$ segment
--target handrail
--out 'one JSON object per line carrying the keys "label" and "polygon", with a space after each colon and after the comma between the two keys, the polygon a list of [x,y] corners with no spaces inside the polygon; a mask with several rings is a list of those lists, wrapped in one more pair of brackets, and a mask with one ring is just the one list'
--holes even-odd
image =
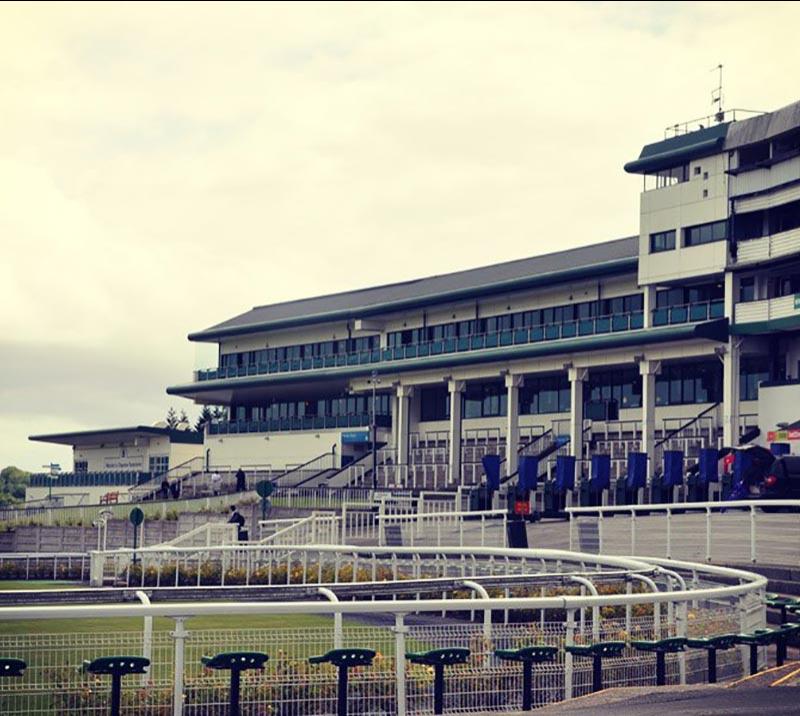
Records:
{"label": "handrail", "polygon": [[566,507],[565,511],[569,514],[596,513],[611,513],[615,512],[626,513],[668,511],[677,510],[683,512],[695,510],[710,510],[749,509],[765,507],[784,507],[800,509],[800,500],[739,500],[731,501],[669,503],[658,503],[641,505],[600,506],[584,507]]}
{"label": "handrail", "polygon": [[[271,481],[277,485],[278,480],[298,471],[305,469],[315,469],[308,467],[313,463],[335,454],[335,450],[328,450],[301,464],[295,465],[274,477]],[[322,468],[316,473],[319,474],[319,473],[332,468]],[[316,475],[312,475],[311,477],[316,477]]]}
{"label": "handrail", "polygon": [[673,438],[679,433],[692,425],[707,414],[721,405],[721,401],[718,401],[702,411],[683,425],[677,428],[659,441],[655,443],[655,447],[657,448]]}

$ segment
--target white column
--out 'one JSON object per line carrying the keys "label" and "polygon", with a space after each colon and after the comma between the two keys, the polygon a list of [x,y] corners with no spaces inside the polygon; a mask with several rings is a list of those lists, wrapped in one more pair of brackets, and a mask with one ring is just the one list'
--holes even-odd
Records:
{"label": "white column", "polygon": [[397,390],[391,397],[392,402],[391,406],[392,422],[392,441],[391,446],[397,455],[399,447],[398,435],[399,421],[399,400],[397,394]]}
{"label": "white column", "polygon": [[450,426],[449,441],[450,445],[449,466],[449,484],[461,484],[461,452],[462,420],[462,396],[465,386],[465,381],[449,380],[448,385],[450,396]]}
{"label": "white column", "polygon": [[740,340],[733,336],[728,341],[723,358],[723,445],[731,447],[738,445],[739,437],[740,351]]}
{"label": "white column", "polygon": [[524,382],[523,376],[508,374],[505,377],[505,385],[507,389],[507,415],[506,438],[506,475],[510,475],[516,471],[518,467],[519,421],[519,390]]}
{"label": "white column", "polygon": [[725,283],[724,304],[725,316],[728,317],[731,326],[734,322],[735,316],[735,306],[738,300],[739,284],[738,275],[732,272],[725,273]]}
{"label": "white column", "polygon": [[[571,402],[570,411],[570,454],[575,456],[577,463],[583,458],[583,433],[584,411],[584,383],[588,378],[588,368],[570,367],[568,373],[570,384]],[[580,469],[579,463],[575,468]]]}
{"label": "white column", "polygon": [[660,373],[661,361],[644,360],[639,363],[640,373],[642,377],[642,447],[641,452],[647,453],[647,478],[649,484],[655,467],[654,463],[655,457],[655,386],[656,376]]}
{"label": "white column", "polygon": [[643,324],[645,328],[651,328],[653,325],[653,311],[656,307],[656,286],[652,285],[643,287],[643,302],[644,322]]}
{"label": "white column", "polygon": [[397,463],[401,465],[407,465],[408,461],[410,413],[410,399],[413,393],[413,387],[405,385],[398,385],[396,389],[397,405]]}

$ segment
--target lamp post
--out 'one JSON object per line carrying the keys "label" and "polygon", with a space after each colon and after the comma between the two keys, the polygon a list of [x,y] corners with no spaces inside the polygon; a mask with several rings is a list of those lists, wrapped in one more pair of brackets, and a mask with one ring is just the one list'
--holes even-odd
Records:
{"label": "lamp post", "polygon": [[48,465],[41,466],[49,470],[50,480],[48,484],[48,502],[52,502],[52,486],[53,482],[58,476],[61,470],[60,465],[56,463],[51,463]]}
{"label": "lamp post", "polygon": [[376,444],[377,434],[376,411],[376,394],[377,386],[380,382],[376,370],[371,371],[371,377],[368,382],[371,384],[372,390],[371,433],[372,463],[372,472],[373,490],[377,489],[377,463]]}

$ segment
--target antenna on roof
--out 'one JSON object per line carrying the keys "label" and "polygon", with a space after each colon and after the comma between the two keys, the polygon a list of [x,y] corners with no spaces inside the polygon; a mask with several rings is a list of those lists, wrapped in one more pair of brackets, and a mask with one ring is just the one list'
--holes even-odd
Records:
{"label": "antenna on roof", "polygon": [[723,107],[723,64],[718,64],[711,72],[719,71],[719,85],[711,92],[712,100],[712,105],[717,104],[717,110],[714,116],[715,121],[718,123],[723,122],[725,113]]}

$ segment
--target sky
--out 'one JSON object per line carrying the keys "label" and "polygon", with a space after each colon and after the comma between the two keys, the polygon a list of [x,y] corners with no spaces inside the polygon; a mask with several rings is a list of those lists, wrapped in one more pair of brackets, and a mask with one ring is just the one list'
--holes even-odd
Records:
{"label": "sky", "polygon": [[143,424],[162,420],[170,404],[196,417],[198,410],[190,401],[165,395],[165,386],[188,382],[198,357],[185,336],[262,304],[442,273],[638,234],[639,177],[624,174],[622,164],[638,156],[643,144],[661,139],[665,126],[709,114],[718,63],[723,63],[725,106],[771,111],[798,99],[800,5],[791,3],[573,3],[189,4],[0,4],[0,464],[36,469],[52,460],[71,465],[70,448],[27,441],[30,434]]}

